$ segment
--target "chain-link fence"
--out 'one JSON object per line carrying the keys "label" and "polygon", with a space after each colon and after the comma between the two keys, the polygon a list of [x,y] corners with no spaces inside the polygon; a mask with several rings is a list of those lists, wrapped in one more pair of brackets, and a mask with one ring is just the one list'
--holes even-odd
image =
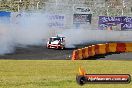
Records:
{"label": "chain-link fence", "polygon": [[[86,5],[90,8],[92,9],[93,13],[93,15],[97,16],[102,15],[117,16],[124,15],[131,16],[132,14],[132,8],[131,3],[132,5],[132,0],[8,0],[10,1],[3,0],[5,1],[0,1],[0,10],[17,11],[26,10],[30,11],[31,10],[38,10],[42,9],[44,10],[51,9],[52,11],[56,11],[54,10],[59,9],[59,11],[62,11],[68,8],[68,9],[72,9],[73,5],[76,4],[82,4]],[[52,7],[54,8],[51,8],[51,6],[52,4],[53,5]],[[46,7],[49,6],[48,8]],[[53,7],[55,6],[56,8]],[[64,8],[61,8],[62,7]]]}

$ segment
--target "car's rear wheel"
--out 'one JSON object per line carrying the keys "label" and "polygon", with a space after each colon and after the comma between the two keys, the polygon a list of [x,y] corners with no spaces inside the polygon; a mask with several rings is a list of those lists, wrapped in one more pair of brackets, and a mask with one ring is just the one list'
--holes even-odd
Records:
{"label": "car's rear wheel", "polygon": [[64,45],[63,47],[62,45],[61,49],[65,49]]}
{"label": "car's rear wheel", "polygon": [[62,49],[64,49],[63,45],[61,48]]}
{"label": "car's rear wheel", "polygon": [[47,46],[48,50],[50,47],[48,44]]}

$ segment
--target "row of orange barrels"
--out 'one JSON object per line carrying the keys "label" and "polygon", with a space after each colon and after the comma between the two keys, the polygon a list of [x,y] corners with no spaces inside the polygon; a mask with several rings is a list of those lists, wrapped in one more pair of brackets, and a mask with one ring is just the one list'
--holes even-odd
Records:
{"label": "row of orange barrels", "polygon": [[72,60],[80,60],[87,59],[92,56],[98,55],[111,53],[122,52],[132,52],[132,43],[128,42],[130,43],[113,43],[99,44],[88,46],[84,48],[78,49],[73,51],[72,56]]}

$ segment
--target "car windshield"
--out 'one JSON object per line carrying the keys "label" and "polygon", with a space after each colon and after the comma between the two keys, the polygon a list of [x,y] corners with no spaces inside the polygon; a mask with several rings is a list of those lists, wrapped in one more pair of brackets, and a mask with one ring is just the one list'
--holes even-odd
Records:
{"label": "car windshield", "polygon": [[52,42],[57,40],[60,41],[62,39],[58,38],[50,38],[51,43]]}

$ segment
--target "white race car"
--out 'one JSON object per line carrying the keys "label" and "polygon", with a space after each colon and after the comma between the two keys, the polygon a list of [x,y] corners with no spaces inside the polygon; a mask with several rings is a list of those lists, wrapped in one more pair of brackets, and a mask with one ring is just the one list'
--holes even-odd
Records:
{"label": "white race car", "polygon": [[66,37],[55,36],[57,37],[53,37],[49,38],[49,41],[47,43],[47,48],[51,48],[60,49],[64,49],[65,47],[65,42],[64,38]]}

